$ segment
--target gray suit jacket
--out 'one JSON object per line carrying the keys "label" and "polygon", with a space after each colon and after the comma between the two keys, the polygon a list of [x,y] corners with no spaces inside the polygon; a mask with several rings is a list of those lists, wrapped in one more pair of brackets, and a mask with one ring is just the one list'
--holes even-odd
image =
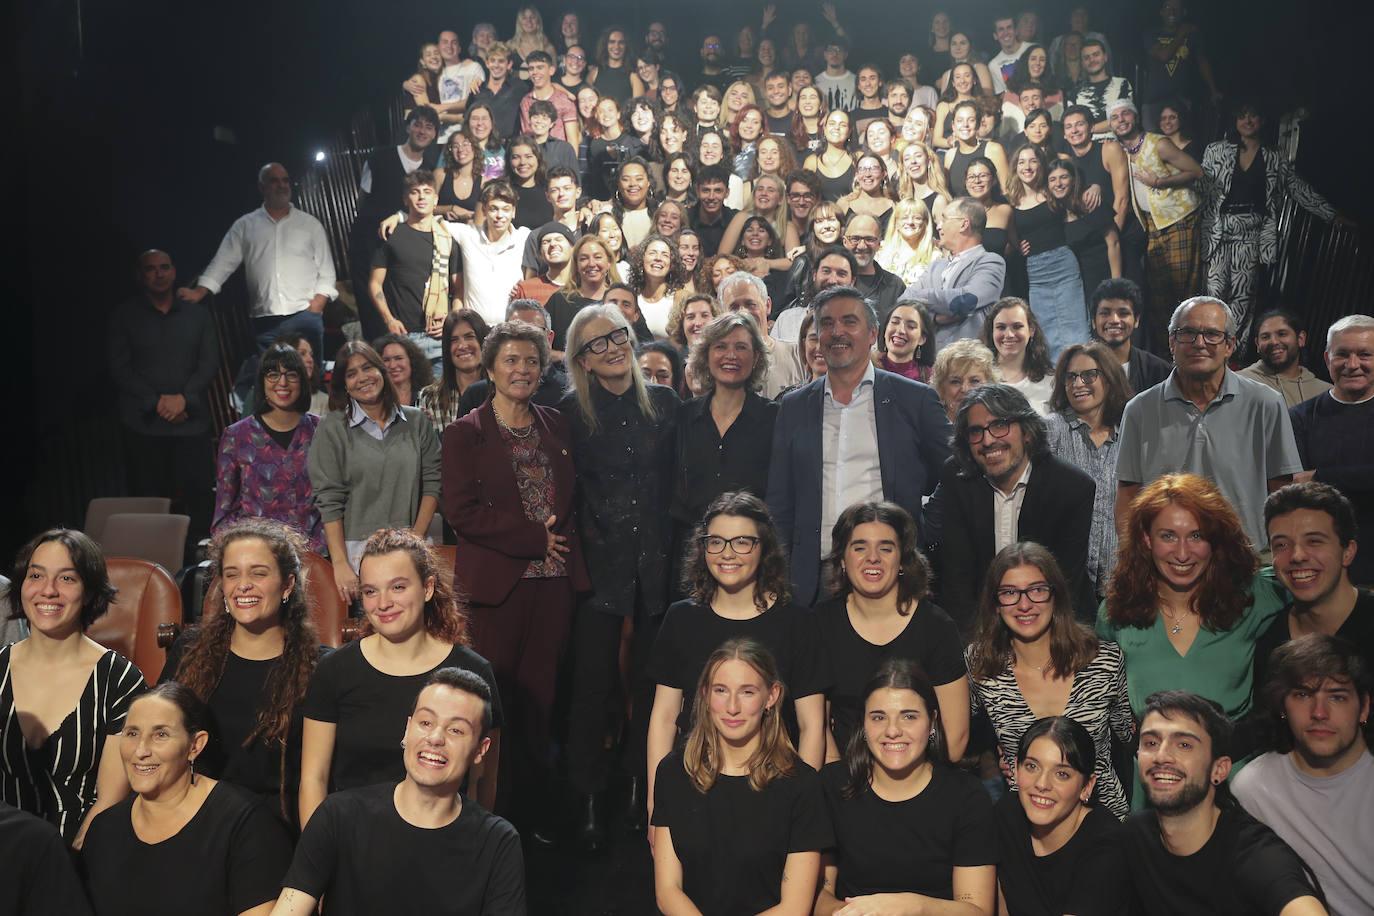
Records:
{"label": "gray suit jacket", "polygon": [[[987,309],[1001,296],[1006,269],[1004,258],[979,246],[964,253],[956,266],[949,256],[932,261],[927,275],[919,286],[914,284],[906,289],[901,299],[920,299],[936,315],[963,319],[956,323],[936,325],[936,350],[959,338],[979,338]],[[946,276],[953,265],[953,273]]]}

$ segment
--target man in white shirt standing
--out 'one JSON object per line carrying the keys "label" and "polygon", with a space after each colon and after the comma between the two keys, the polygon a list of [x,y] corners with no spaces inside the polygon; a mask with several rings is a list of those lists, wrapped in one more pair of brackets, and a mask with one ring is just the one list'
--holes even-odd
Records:
{"label": "man in white shirt standing", "polygon": [[512,287],[523,278],[521,263],[527,239],[531,231],[528,227],[512,227],[519,196],[504,179],[488,183],[483,189],[478,214],[481,224],[454,223],[450,228],[455,243],[462,252],[462,274],[457,283],[458,295],[467,308],[475,310],[492,326],[505,320],[505,313]]}
{"label": "man in white shirt standing", "polygon": [[334,266],[325,230],[318,219],[292,206],[290,176],[283,165],[274,162],[263,165],[258,174],[258,187],[263,199],[262,206],[238,218],[227,231],[214,257],[193,286],[176,291],[180,300],[198,304],[209,293],[218,293],[241,263],[245,268],[250,310],[257,350],[245,364],[251,376],[256,370],[256,358],[278,335],[294,330],[309,339],[317,361],[323,358],[323,312],[327,303],[337,295]]}
{"label": "man in white shirt standing", "polygon": [[1007,83],[1015,69],[1016,64],[1029,45],[1018,39],[1016,29],[1016,18],[1010,14],[997,16],[994,21],[994,36],[1000,47],[1000,52],[989,60],[988,67],[992,78],[994,94],[1001,95],[1006,91]]}

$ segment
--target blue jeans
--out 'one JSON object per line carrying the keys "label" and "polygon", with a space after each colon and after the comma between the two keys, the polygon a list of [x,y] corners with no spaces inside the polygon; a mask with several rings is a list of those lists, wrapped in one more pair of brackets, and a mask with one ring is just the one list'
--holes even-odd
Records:
{"label": "blue jeans", "polygon": [[1051,361],[1057,360],[1059,353],[1070,344],[1089,341],[1089,331],[1082,283],[1076,258],[1068,247],[1062,246],[1041,253],[1028,256],[1026,261],[1029,284],[1029,304],[1044,333]]}
{"label": "blue jeans", "polygon": [[424,333],[418,332],[410,332],[404,336],[417,345],[421,351],[430,361],[436,380],[442,378],[443,364],[443,356],[441,340],[431,337]]}

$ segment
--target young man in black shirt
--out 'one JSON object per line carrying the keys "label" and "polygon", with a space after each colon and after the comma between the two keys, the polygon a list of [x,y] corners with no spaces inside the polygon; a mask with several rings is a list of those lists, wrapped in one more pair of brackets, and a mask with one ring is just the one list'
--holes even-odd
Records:
{"label": "young man in black shirt", "polygon": [[401,740],[406,776],[398,785],[386,784],[338,792],[326,798],[305,826],[273,916],[308,916],[323,896],[328,914],[372,914],[397,911],[399,900],[424,901],[423,908],[428,913],[525,916],[524,866],[518,834],[510,824],[466,799],[459,791],[471,767],[477,764],[490,747],[488,732],[492,723],[491,690],[479,675],[453,667],[436,670],[416,699]]}
{"label": "young man in black shirt", "polygon": [[[1216,702],[1184,691],[1160,691],[1147,698],[1139,733],[1138,759],[1141,782],[1151,809],[1127,817],[1102,885],[1110,893],[1133,895],[1139,912],[1173,914],[1177,916],[1227,916],[1262,912],[1294,916],[1327,913],[1304,861],[1271,830],[1250,816],[1231,796],[1224,786],[1233,764],[1227,752],[1234,727]],[[1101,914],[1122,912],[1125,900],[1102,901]]]}
{"label": "young man in black shirt", "polygon": [[700,237],[702,257],[711,257],[718,253],[725,230],[737,212],[724,204],[728,186],[729,171],[721,164],[702,167],[697,177],[697,192],[698,202],[689,211],[690,224]]}

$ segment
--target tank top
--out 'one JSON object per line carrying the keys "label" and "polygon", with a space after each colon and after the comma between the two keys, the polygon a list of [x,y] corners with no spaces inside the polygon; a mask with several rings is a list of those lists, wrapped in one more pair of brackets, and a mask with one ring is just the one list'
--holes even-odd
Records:
{"label": "tank top", "polygon": [[1102,145],[1104,141],[1093,141],[1088,152],[1080,157],[1070,149],[1082,177],[1079,185],[1084,188],[1094,184],[1098,185],[1101,190],[1101,206],[1110,209],[1114,209],[1114,191],[1111,176],[1103,161]]}
{"label": "tank top", "polygon": [[1013,209],[1013,220],[1019,237],[1030,244],[1029,255],[1040,254],[1065,245],[1064,221],[1061,215],[1051,210],[1047,202],[1043,202],[1029,209]]}
{"label": "tank top", "polygon": [[455,182],[459,174],[457,170],[452,170],[447,175],[443,187],[440,189],[437,204],[441,206],[458,206],[467,210],[475,210],[481,194],[481,181],[474,181],[469,197],[462,199],[458,198],[456,193]]}
{"label": "tank top", "polygon": [[622,104],[632,96],[632,87],[628,67],[614,68],[602,65],[598,70],[595,87],[599,95],[604,98],[609,97]]}
{"label": "tank top", "polygon": [[1004,255],[1008,239],[1008,231],[1004,228],[986,227],[982,236],[982,243],[985,250],[1000,255]]}
{"label": "tank top", "polygon": [[964,153],[956,144],[954,158],[948,170],[948,184],[953,197],[967,196],[966,181],[967,170],[973,160],[985,156],[987,141],[985,140],[979,143],[971,153]]}
{"label": "tank top", "polygon": [[834,178],[828,177],[818,169],[816,173],[820,179],[822,187],[822,199],[832,203],[852,191],[855,170],[852,164],[839,176]]}

